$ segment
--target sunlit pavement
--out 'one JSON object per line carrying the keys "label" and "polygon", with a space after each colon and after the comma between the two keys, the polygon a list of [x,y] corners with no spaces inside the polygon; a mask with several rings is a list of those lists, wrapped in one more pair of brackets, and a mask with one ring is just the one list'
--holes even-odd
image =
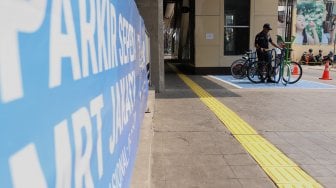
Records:
{"label": "sunlit pavement", "polygon": [[[153,150],[152,175],[152,187],[276,187],[258,165],[236,140],[217,118],[181,80],[171,71],[167,69],[166,78],[166,92],[157,94],[155,101]],[[303,80],[330,85],[331,88],[264,88],[241,89],[209,76],[188,76],[193,80],[246,121],[261,135],[269,141],[296,163],[316,180],[326,187],[334,187],[336,183],[336,118],[335,114],[336,104],[336,90],[332,86],[336,85],[335,80],[320,80],[323,71],[303,66]],[[335,73],[330,73],[331,77],[336,77]]]}

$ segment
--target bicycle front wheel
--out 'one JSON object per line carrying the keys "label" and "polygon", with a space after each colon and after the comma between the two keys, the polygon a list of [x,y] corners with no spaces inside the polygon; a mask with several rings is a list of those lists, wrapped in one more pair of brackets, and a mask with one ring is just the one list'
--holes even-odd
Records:
{"label": "bicycle front wheel", "polygon": [[278,58],[276,58],[275,61],[274,65],[275,63],[275,65],[271,67],[272,69],[270,71],[270,78],[273,82],[278,83],[279,83],[279,82],[281,78],[281,62],[279,61],[282,61]]}
{"label": "bicycle front wheel", "polygon": [[234,61],[231,65],[231,72],[232,76],[236,79],[242,79],[246,77],[246,69],[244,68],[246,60],[242,59],[241,59]]}
{"label": "bicycle front wheel", "polygon": [[303,72],[302,73],[302,68],[300,64],[296,62],[291,62],[289,65],[290,68],[284,68],[283,78],[283,82],[284,81],[290,84],[293,84],[297,82],[301,79]]}
{"label": "bicycle front wheel", "polygon": [[283,72],[282,79],[283,77],[282,82],[285,86],[286,85],[288,84],[291,77],[291,69],[290,64],[285,64],[283,68]]}
{"label": "bicycle front wheel", "polygon": [[265,78],[266,80],[267,72],[267,67],[264,62],[257,61],[250,64],[250,65],[247,70],[247,76],[250,81],[254,83],[259,83],[264,82]]}

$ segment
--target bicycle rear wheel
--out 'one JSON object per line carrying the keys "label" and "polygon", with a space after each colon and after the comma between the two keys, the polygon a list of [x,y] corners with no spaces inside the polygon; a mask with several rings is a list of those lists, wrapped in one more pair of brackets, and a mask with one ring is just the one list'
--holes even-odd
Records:
{"label": "bicycle rear wheel", "polygon": [[250,65],[247,70],[247,76],[250,81],[254,83],[259,83],[264,82],[267,76],[267,67],[265,63],[265,62],[256,61],[251,64]]}
{"label": "bicycle rear wheel", "polygon": [[[300,64],[296,62],[291,62],[289,65],[290,68],[288,69],[285,68],[284,70],[283,79],[284,81],[290,84],[293,84],[300,80],[302,76],[303,72],[302,73],[302,68]],[[286,76],[286,75],[290,75],[291,76]]]}
{"label": "bicycle rear wheel", "polygon": [[236,79],[242,79],[246,77],[246,69],[244,67],[245,62],[246,64],[246,60],[242,59],[241,59],[234,61],[231,65],[231,72],[232,76]]}

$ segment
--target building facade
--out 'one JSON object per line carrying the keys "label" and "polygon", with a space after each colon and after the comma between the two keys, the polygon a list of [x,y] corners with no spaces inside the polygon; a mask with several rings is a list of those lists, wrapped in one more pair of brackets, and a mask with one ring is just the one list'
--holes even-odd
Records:
{"label": "building facade", "polygon": [[[335,38],[336,8],[334,8],[334,0],[215,0],[164,0],[160,1],[152,0],[137,0],[140,11],[143,15],[146,24],[151,36],[152,62],[152,68],[153,82],[158,91],[164,91],[164,60],[177,58],[178,62],[182,62],[191,73],[202,74],[230,74],[230,66],[233,61],[239,58],[248,50],[255,50],[254,43],[254,39],[256,34],[261,31],[264,23],[269,23],[273,29],[270,33],[275,42],[278,34],[288,41],[292,36],[297,37],[293,45],[292,60],[299,61],[303,53],[309,49],[313,49],[315,54],[321,49],[326,56],[330,51],[335,52]],[[153,17],[152,12],[159,17]],[[304,28],[306,34],[301,34]]]}
{"label": "building facade", "polygon": [[324,56],[331,52],[335,54],[336,5],[334,0],[246,0],[242,1],[230,0],[199,0],[195,2],[195,67],[202,72],[217,72],[210,67],[223,67],[222,71],[226,73],[232,62],[238,58],[246,51],[250,49],[255,51],[254,44],[254,38],[257,33],[260,32],[264,23],[270,23],[273,29],[270,33],[275,42],[278,34],[289,41],[292,35],[295,39],[292,46],[293,50],[292,57],[293,61],[300,61],[302,54],[310,49],[317,55],[318,51],[322,50]]}
{"label": "building facade", "polygon": [[[256,34],[261,31],[264,23],[270,23],[273,28],[270,35],[276,40],[277,29],[278,7],[278,0],[245,0],[241,1],[233,0],[197,0],[195,3],[195,67],[201,72],[216,72],[219,70],[223,71],[227,73],[230,66],[233,61],[239,58],[242,54],[250,49],[254,49],[254,39]],[[221,66],[221,70],[217,68]]]}

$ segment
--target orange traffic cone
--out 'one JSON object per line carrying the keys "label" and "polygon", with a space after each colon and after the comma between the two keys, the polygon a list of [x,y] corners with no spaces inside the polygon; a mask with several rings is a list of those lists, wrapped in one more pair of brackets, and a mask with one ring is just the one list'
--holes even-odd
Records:
{"label": "orange traffic cone", "polygon": [[296,65],[293,67],[292,75],[299,75],[299,70],[298,65],[294,64]]}
{"label": "orange traffic cone", "polygon": [[332,80],[329,76],[329,62],[328,60],[325,64],[325,68],[321,79],[320,77],[319,79],[326,80]]}

